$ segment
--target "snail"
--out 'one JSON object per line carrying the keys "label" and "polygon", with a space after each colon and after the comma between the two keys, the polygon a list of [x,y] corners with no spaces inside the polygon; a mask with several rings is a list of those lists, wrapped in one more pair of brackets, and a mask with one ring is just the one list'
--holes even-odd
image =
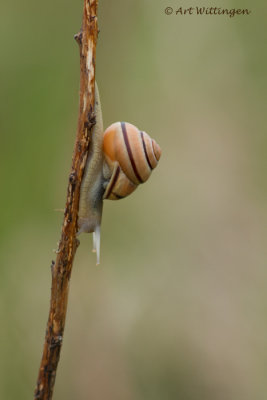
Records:
{"label": "snail", "polygon": [[77,235],[83,232],[93,232],[93,249],[97,254],[97,265],[100,261],[100,232],[103,204],[103,199],[118,200],[124,198],[133,192],[139,185],[148,179],[152,171],[157,165],[161,155],[161,150],[158,144],[145,132],[140,130],[132,124],[125,122],[115,122],[104,131],[103,124],[101,106],[97,84],[95,86],[95,107],[96,123],[93,128],[92,139],[81,185],[80,196],[78,222],[78,230]]}

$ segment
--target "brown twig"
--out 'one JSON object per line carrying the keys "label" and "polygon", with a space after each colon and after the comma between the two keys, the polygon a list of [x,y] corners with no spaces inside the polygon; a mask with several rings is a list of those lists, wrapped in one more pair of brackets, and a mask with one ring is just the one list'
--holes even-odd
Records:
{"label": "brown twig", "polygon": [[95,122],[94,112],[95,92],[95,61],[97,34],[97,12],[98,0],[84,0],[82,29],[75,37],[80,49],[80,103],[78,124],[75,147],[72,160],[72,164],[67,191],[67,198],[61,235],[56,261],[51,264],[52,276],[52,282],[50,307],[42,359],[35,391],[34,398],[45,400],[52,399],[57,367],[59,360],[64,330],[68,299],[69,285],[74,257],[79,243],[76,238],[80,188],[83,173],[87,158],[90,139],[92,128]]}

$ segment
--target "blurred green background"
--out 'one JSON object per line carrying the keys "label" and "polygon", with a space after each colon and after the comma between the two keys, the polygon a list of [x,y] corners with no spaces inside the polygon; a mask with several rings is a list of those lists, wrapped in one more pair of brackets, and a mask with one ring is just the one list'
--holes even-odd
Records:
{"label": "blurred green background", "polygon": [[[105,127],[117,120],[132,122],[155,138],[163,150],[161,161],[148,182],[125,200],[105,203],[102,227],[101,266],[96,268],[91,235],[83,235],[76,257],[71,283],[66,329],[54,394],[54,399],[105,400],[262,400],[267,398],[266,194],[266,66],[266,2],[262,0],[212,2],[161,0],[99,0],[99,39],[97,49],[97,78],[101,95]],[[1,188],[0,353],[0,399],[32,399],[41,356],[50,296],[50,266],[60,234],[62,214],[53,210],[64,207],[78,114],[79,76],[79,53],[73,37],[81,26],[82,1],[54,0],[20,2],[16,0],[1,3],[0,25],[1,59]],[[168,6],[174,7],[204,6],[252,9],[250,16],[166,16],[163,10]]]}

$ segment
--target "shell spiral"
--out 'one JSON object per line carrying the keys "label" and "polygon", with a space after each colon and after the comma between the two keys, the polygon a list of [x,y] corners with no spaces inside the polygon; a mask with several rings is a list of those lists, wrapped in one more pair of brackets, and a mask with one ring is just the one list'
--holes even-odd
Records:
{"label": "shell spiral", "polygon": [[139,184],[144,183],[149,177],[152,171],[157,165],[161,155],[161,150],[158,144],[145,132],[140,130],[132,124],[124,122],[116,122],[105,130],[103,140],[103,151],[105,162],[103,170],[104,178],[108,181],[103,198],[115,200],[123,198],[127,196],[135,190]]}

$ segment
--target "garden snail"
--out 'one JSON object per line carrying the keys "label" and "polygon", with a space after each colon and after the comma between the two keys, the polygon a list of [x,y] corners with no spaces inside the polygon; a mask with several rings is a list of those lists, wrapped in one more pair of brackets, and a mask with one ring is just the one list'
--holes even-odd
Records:
{"label": "garden snail", "polygon": [[101,106],[97,85],[96,83],[95,90],[95,107],[96,123],[93,129],[92,140],[84,173],[81,185],[78,224],[78,234],[85,232],[93,232],[93,249],[97,254],[97,264],[99,264],[100,258],[100,231],[103,203],[103,199],[117,200],[125,197],[132,193],[139,185],[148,179],[152,171],[157,165],[161,155],[161,150],[158,144],[146,133],[140,130],[130,123],[124,122],[117,122],[109,126],[103,133],[103,126]]}

